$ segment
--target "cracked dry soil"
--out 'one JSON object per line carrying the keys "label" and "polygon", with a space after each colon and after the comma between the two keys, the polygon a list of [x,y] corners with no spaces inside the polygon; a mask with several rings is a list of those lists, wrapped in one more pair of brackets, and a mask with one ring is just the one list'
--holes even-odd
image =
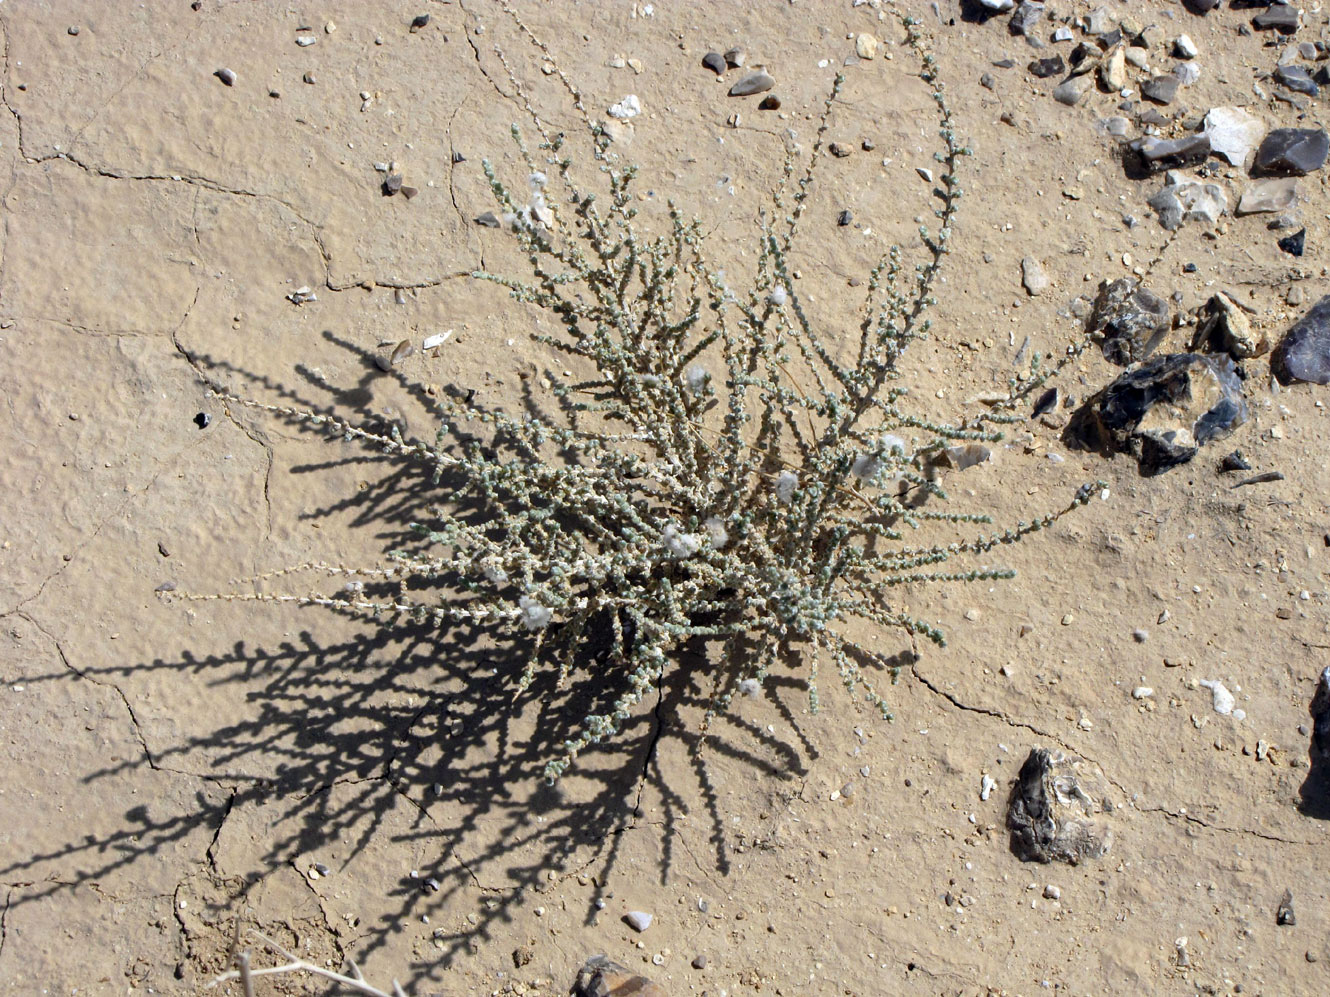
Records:
{"label": "cracked dry soil", "polygon": [[[554,790],[536,779],[563,724],[510,701],[501,649],[481,635],[383,630],[315,612],[161,600],[158,586],[230,592],[234,579],[309,560],[365,561],[383,554],[430,498],[429,481],[362,451],[210,399],[199,373],[263,402],[295,402],[429,434],[428,386],[460,386],[484,405],[518,404],[558,358],[529,343],[534,317],[464,276],[476,267],[522,272],[507,237],[470,221],[492,205],[479,161],[521,176],[506,128],[523,113],[493,48],[501,44],[542,115],[575,135],[565,94],[494,2],[186,4],[63,2],[1,6],[0,440],[0,994],[196,993],[228,963],[238,920],[331,967],[354,957],[370,979],[422,994],[563,993],[583,959],[598,951],[649,974],[673,994],[1326,993],[1330,923],[1322,864],[1326,812],[1305,799],[1307,705],[1326,650],[1326,425],[1317,390],[1249,387],[1254,417],[1228,443],[1286,479],[1233,493],[1217,474],[1215,448],[1167,475],[1143,480],[1129,460],[1063,452],[1053,430],[1014,426],[1010,446],[948,485],[956,501],[1007,523],[1061,503],[1081,481],[1105,478],[1111,495],[1011,553],[1015,581],[908,595],[952,640],[902,670],[889,724],[829,688],[815,717],[796,678],[780,677],[700,742],[697,693],[676,673],[612,749],[593,753]],[[713,255],[741,269],[756,212],[780,169],[785,128],[807,137],[853,32],[886,34],[881,56],[852,66],[828,136],[857,151],[822,163],[798,267],[818,320],[852,329],[861,278],[888,240],[909,240],[929,194],[915,172],[932,153],[928,98],[869,4],[659,4],[523,3],[519,7],[596,112],[635,92],[646,110],[625,153],[644,168],[640,188],[707,219]],[[1191,307],[1224,285],[1275,335],[1294,317],[1285,293],[1323,294],[1324,185],[1311,179],[1307,256],[1292,267],[1257,220],[1232,220],[1218,238],[1120,224],[1154,188],[1126,177],[1097,121],[1117,103],[1103,93],[1072,109],[991,60],[1028,57],[999,23],[939,22],[928,3],[908,1],[931,27],[962,132],[975,150],[931,342],[917,344],[907,374],[928,414],[956,415],[964,399],[1004,383],[1019,343],[1057,351],[1074,331],[1059,311],[1093,282],[1154,258],[1151,286]],[[1112,852],[1080,867],[1022,865],[1007,849],[1006,791],[1033,744],[1068,748],[1099,765],[1115,791]],[[1274,56],[1234,30],[1236,12],[1200,19],[1163,0],[1141,0],[1137,16],[1193,36],[1207,68],[1187,107],[1249,102],[1248,74]],[[699,59],[740,43],[779,80],[780,113],[730,99]],[[451,329],[449,342],[385,375],[372,362],[380,346]],[[1085,396],[1115,373],[1087,352],[1063,386]],[[1245,721],[1213,715],[1201,677],[1238,689]],[[373,162],[398,160],[419,198],[383,197]],[[1033,299],[1020,288],[1019,258],[1039,254],[1054,287]],[[321,992],[306,980],[282,979],[261,993]],[[640,937],[619,919],[629,909],[656,915]],[[1297,924],[1277,927],[1274,910],[1291,889]],[[1260,107],[1276,124],[1297,123],[1288,105]],[[305,284],[319,299],[297,308],[285,296]],[[905,651],[894,634],[875,634],[884,655]],[[1190,966],[1177,966],[1175,939],[1186,936]]]}

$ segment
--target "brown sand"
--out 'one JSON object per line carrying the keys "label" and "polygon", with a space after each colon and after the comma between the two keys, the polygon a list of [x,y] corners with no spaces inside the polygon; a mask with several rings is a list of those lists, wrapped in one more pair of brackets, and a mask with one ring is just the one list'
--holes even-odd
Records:
{"label": "brown sand", "polygon": [[[1324,993],[1329,964],[1324,815],[1299,803],[1307,768],[1307,705],[1326,650],[1326,427],[1323,389],[1269,390],[1266,360],[1251,361],[1251,421],[1182,469],[1142,479],[1131,460],[1068,452],[1051,428],[1018,425],[995,461],[954,480],[953,497],[1006,523],[1060,506],[1082,480],[1106,479],[1111,496],[1010,553],[1014,582],[916,593],[915,608],[952,636],[891,688],[891,724],[829,687],[815,717],[796,678],[779,678],[769,699],[745,700],[699,751],[695,707],[648,709],[610,752],[593,753],[554,791],[537,781],[547,743],[531,709],[516,710],[470,637],[383,631],[316,611],[159,599],[157,586],[229,592],[232,579],[305,560],[373,561],[430,502],[427,480],[354,447],[209,399],[190,360],[238,392],[433,430],[418,384],[473,387],[481,404],[516,404],[555,356],[528,343],[534,316],[463,276],[479,264],[521,272],[508,236],[470,223],[491,205],[481,157],[518,177],[507,125],[524,117],[493,50],[499,42],[551,123],[577,133],[567,98],[493,2],[366,4],[17,2],[0,6],[3,35],[0,489],[0,993],[194,993],[227,965],[237,915],[319,963],[357,959],[369,978],[422,994],[563,993],[585,957],[603,951],[681,994]],[[797,261],[821,322],[850,328],[859,294],[845,285],[930,207],[915,167],[933,165],[929,100],[872,4],[659,2],[649,18],[626,2],[520,4],[595,113],[632,92],[645,106],[627,154],[643,166],[641,186],[704,215],[718,261],[751,251],[755,216],[780,169],[784,128],[808,141],[832,75],[865,30],[892,41],[873,61],[853,65],[829,135],[857,151],[826,164]],[[999,21],[940,24],[927,3],[909,1],[930,27],[973,159],[932,339],[911,357],[921,408],[958,416],[967,397],[1005,382],[1017,343],[1056,351],[1075,333],[1064,312],[1072,298],[1154,259],[1167,239],[1143,203],[1160,182],[1128,180],[1098,122],[1119,100],[1101,92],[1069,110],[1022,69],[1034,54]],[[1307,180],[1308,255],[1281,255],[1261,217],[1225,221],[1216,239],[1191,224],[1163,252],[1149,283],[1191,308],[1222,286],[1274,337],[1298,314],[1286,294],[1322,295],[1325,191],[1320,173]],[[1023,865],[1007,850],[1005,800],[1018,765],[1034,744],[1071,749],[1098,764],[1115,789],[1112,852],[1080,867]],[[1253,74],[1271,71],[1279,50],[1235,31],[1250,11],[1191,16],[1173,2],[1110,5],[1197,41],[1204,77],[1164,113],[1243,103],[1272,124],[1298,124],[1297,109],[1252,95]],[[739,43],[778,78],[779,114],[727,97],[700,58]],[[453,329],[447,344],[386,376],[369,361],[382,344]],[[1215,463],[1233,445],[1286,480],[1233,491]],[[1088,352],[1063,385],[1082,399],[1117,373]],[[419,197],[383,197],[373,163],[393,159]],[[1226,682],[1247,718],[1216,716],[1199,678]],[[1054,286],[1035,299],[1021,289],[1019,260],[1039,256]],[[1290,888],[1298,923],[1276,926],[1275,907]],[[655,914],[641,936],[620,921],[629,909]],[[1245,181],[1237,169],[1219,178],[1234,205]],[[1323,37],[1325,15],[1311,15],[1298,40]],[[318,300],[296,307],[285,296],[305,284]],[[1186,936],[1190,967],[1178,967],[1174,940]],[[260,992],[305,992],[292,978]],[[899,638],[869,634],[889,654]]]}

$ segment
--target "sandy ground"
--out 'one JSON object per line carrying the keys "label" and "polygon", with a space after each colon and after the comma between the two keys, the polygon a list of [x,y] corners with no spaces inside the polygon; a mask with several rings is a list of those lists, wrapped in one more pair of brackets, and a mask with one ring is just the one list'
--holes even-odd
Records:
{"label": "sandy ground", "polygon": [[[1071,452],[1043,425],[1017,426],[994,462],[966,472],[954,497],[1006,523],[1060,506],[1082,480],[1105,479],[1110,496],[1011,553],[1015,581],[916,593],[914,608],[952,635],[893,686],[890,724],[829,688],[815,717],[797,677],[781,677],[699,745],[697,693],[679,677],[611,750],[594,753],[553,791],[537,780],[559,726],[510,701],[504,650],[466,636],[380,629],[313,610],[162,599],[154,591],[231,592],[235,579],[309,560],[374,561],[432,501],[428,479],[358,448],[210,398],[196,369],[250,398],[314,406],[431,435],[426,388],[454,384],[503,405],[557,359],[528,341],[536,318],[464,275],[479,265],[522,272],[508,235],[470,221],[492,206],[480,159],[518,178],[507,125],[524,117],[494,49],[498,44],[553,125],[577,133],[566,95],[495,3],[66,2],[3,5],[3,256],[0,262],[0,993],[196,993],[229,963],[238,919],[331,968],[355,958],[370,979],[421,994],[564,993],[583,959],[602,951],[680,994],[1316,994],[1330,989],[1324,807],[1306,797],[1308,702],[1327,647],[1325,390],[1270,390],[1266,359],[1250,361],[1250,421],[1185,467],[1144,479],[1131,460]],[[596,114],[631,92],[645,107],[628,148],[656,205],[667,195],[707,220],[712,257],[741,269],[791,128],[810,141],[822,99],[861,31],[886,39],[877,59],[852,62],[828,135],[856,151],[825,163],[797,261],[820,322],[849,327],[859,295],[846,285],[926,212],[933,123],[897,26],[849,0],[779,3],[538,3],[519,6]],[[1003,23],[962,21],[954,1],[908,2],[932,30],[961,131],[975,150],[934,332],[910,359],[921,406],[956,416],[966,398],[1004,383],[1019,343],[1056,351],[1075,334],[1070,301],[1139,265],[1156,291],[1191,307],[1226,287],[1273,337],[1325,290],[1323,175],[1306,180],[1307,256],[1284,256],[1260,216],[1186,228],[1170,243],[1143,203],[1160,181],[1128,179],[1101,121],[1121,100],[1101,92],[1068,109],[1022,69],[1034,54]],[[1110,854],[1075,867],[1026,865],[1011,854],[1004,825],[1007,787],[1033,744],[1075,751],[1103,769],[1114,805]],[[1280,50],[1237,30],[1253,10],[1191,15],[1175,2],[1108,5],[1196,40],[1204,75],[1165,115],[1240,103],[1273,125],[1314,124],[1322,115],[1253,93]],[[727,97],[700,57],[738,44],[777,78],[780,112]],[[372,362],[382,345],[453,329],[447,344],[384,375]],[[1216,463],[1233,446],[1286,479],[1234,491]],[[1117,373],[1088,352],[1063,386],[1083,398]],[[383,197],[374,163],[396,160],[419,197]],[[1033,299],[1020,287],[1020,258],[1038,256],[1054,285]],[[1215,715],[1202,678],[1234,689],[1245,720]],[[1308,12],[1298,41],[1324,38],[1326,15]],[[1234,205],[1246,177],[1230,168],[1218,176]],[[1296,925],[1275,924],[1283,891],[1293,892]],[[641,936],[620,920],[629,909],[655,914]],[[259,992],[304,992],[311,984],[288,978]],[[305,284],[318,300],[296,307],[285,296]],[[1059,15],[1084,15],[1092,4],[1060,0]],[[868,635],[890,654],[897,635]]]}

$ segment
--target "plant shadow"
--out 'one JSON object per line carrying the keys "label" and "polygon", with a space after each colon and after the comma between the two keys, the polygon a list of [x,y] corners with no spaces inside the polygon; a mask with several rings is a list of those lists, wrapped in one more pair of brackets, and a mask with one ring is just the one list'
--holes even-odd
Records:
{"label": "plant shadow", "polygon": [[[171,744],[95,770],[85,779],[90,785],[139,768],[198,775],[218,791],[197,794],[193,811],[162,818],[145,805],[127,809],[116,833],[72,841],[0,868],[0,880],[17,881],[35,863],[64,857],[83,871],[15,900],[19,904],[151,861],[171,843],[211,829],[207,860],[215,883],[214,922],[220,933],[237,934],[249,892],[277,869],[303,868],[309,856],[338,852],[332,877],[374,848],[418,856],[418,873],[404,865],[397,881],[380,884],[381,908],[337,944],[340,954],[363,961],[430,912],[470,905],[475,914],[462,929],[434,929],[433,947],[410,968],[418,987],[475,951],[548,885],[551,876],[582,875],[596,886],[588,898],[584,923],[595,923],[602,898],[611,892],[629,833],[656,835],[662,884],[671,877],[683,818],[706,828],[708,854],[700,861],[722,876],[730,872],[729,846],[713,770],[716,759],[760,777],[798,780],[817,751],[797,725],[803,682],[775,675],[763,690],[793,732],[769,729],[728,711],[701,729],[712,693],[706,645],[686,646],[612,743],[587,750],[561,782],[548,787],[540,775],[589,714],[609,712],[620,689],[582,681],[560,688],[554,669],[538,669],[529,689],[514,695],[530,655],[521,643],[481,626],[438,627],[412,621],[378,623],[342,620],[330,640],[307,628],[270,646],[240,641],[216,652],[185,648],[165,658],[85,669],[79,677],[106,684],[169,683],[174,672],[218,698],[246,703],[243,718],[180,733]],[[315,517],[346,516],[392,550],[420,540],[409,531],[451,483],[434,481],[432,468],[396,462],[370,486],[309,513]],[[199,356],[205,369],[238,373],[293,408],[369,422],[374,417],[363,385],[334,395],[322,409],[305,395],[328,386],[308,373],[306,389],[292,389]],[[245,809],[259,810],[268,833],[255,839],[246,870],[220,866],[213,855],[230,816]],[[293,474],[314,474],[375,457],[370,453],[295,467]],[[368,376],[402,377],[395,372],[368,374],[373,359],[328,333],[328,340],[361,356]],[[32,680],[79,681],[65,671]],[[656,815],[644,821],[643,800],[650,797]],[[195,966],[201,974],[225,967]],[[314,433],[293,417],[289,425]]]}

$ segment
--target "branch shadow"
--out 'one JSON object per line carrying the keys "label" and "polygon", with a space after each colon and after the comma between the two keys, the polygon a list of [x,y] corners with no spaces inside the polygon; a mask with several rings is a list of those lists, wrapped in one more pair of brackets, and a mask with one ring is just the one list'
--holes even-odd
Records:
{"label": "branch shadow", "polygon": [[[589,874],[596,886],[584,916],[592,924],[619,868],[627,835],[640,831],[659,835],[661,883],[670,879],[683,817],[700,814],[716,873],[730,872],[729,847],[712,765],[718,757],[763,777],[799,779],[816,753],[784,697],[806,695],[802,681],[774,676],[763,690],[797,735],[792,739],[730,713],[717,716],[707,734],[699,726],[710,702],[704,645],[688,646],[612,743],[587,751],[559,784],[546,786],[539,775],[591,713],[609,713],[620,689],[579,681],[560,689],[554,669],[539,669],[529,688],[514,696],[530,653],[523,643],[483,627],[362,623],[349,638],[326,640],[309,628],[269,646],[242,641],[212,653],[189,648],[153,660],[31,677],[30,683],[89,680],[109,684],[187,675],[221,700],[239,697],[249,707],[242,718],[183,733],[172,746],[145,747],[143,756],[101,766],[85,778],[89,785],[144,768],[197,776],[223,792],[197,795],[195,810],[157,819],[143,805],[126,809],[116,833],[67,842],[0,867],[0,881],[23,879],[24,870],[57,858],[81,871],[13,899],[15,907],[150,861],[169,844],[208,828],[215,847],[227,818],[240,807],[268,807],[272,834],[256,842],[249,868],[239,875],[222,874],[207,854],[226,901],[217,912],[220,922],[240,918],[246,894],[273,871],[336,845],[342,867],[384,843],[421,854],[419,876],[404,868],[398,881],[381,885],[382,908],[338,944],[344,953],[365,960],[414,922],[455,902],[475,902],[476,917],[462,930],[435,929],[431,955],[409,967],[420,988],[514,920],[525,901],[548,888],[549,875]],[[370,487],[309,513],[318,518],[351,512],[355,526],[398,549],[449,481],[434,482],[432,467],[396,464]],[[209,369],[239,373],[296,409],[374,419],[363,383],[319,407],[304,393],[199,356]],[[293,473],[312,474],[374,458],[359,455],[296,467]],[[663,818],[643,820],[642,801],[649,792]],[[362,351],[328,333],[329,341],[373,363]],[[387,819],[405,801],[408,827]],[[308,389],[328,390],[316,375],[306,374]]]}

